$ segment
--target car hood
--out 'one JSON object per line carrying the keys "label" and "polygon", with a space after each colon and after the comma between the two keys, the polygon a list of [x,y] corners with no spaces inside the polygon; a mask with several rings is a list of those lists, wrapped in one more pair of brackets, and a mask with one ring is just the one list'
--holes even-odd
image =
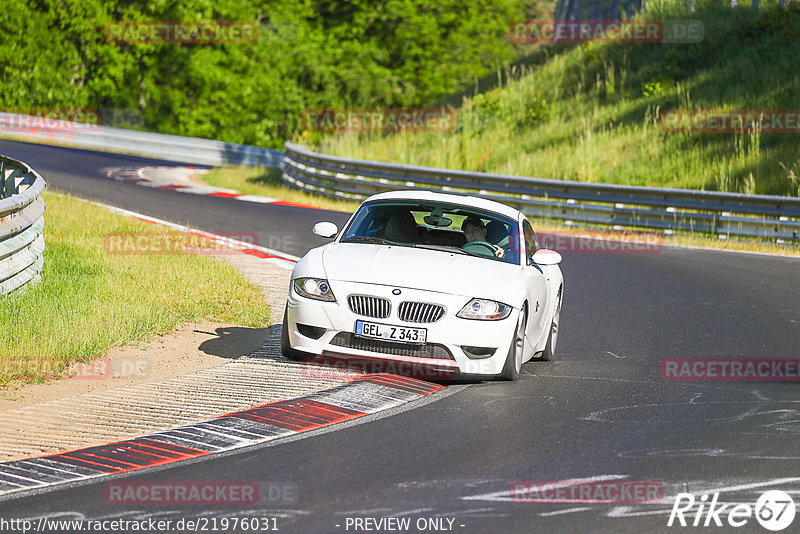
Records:
{"label": "car hood", "polygon": [[519,266],[457,253],[450,253],[417,248],[364,244],[344,244],[336,243],[324,247],[322,259],[327,278],[331,280],[366,283],[420,289],[470,297],[491,297],[496,294],[492,287],[506,286],[512,277],[521,270]]}

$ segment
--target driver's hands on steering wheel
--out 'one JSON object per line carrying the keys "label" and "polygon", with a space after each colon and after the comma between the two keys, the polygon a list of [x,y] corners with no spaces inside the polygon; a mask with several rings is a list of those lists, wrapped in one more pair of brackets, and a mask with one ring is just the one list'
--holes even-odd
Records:
{"label": "driver's hands on steering wheel", "polygon": [[480,246],[488,250],[495,256],[499,258],[504,258],[506,253],[504,249],[501,246],[494,244],[481,240],[476,240],[467,243],[460,248],[465,249],[474,246]]}

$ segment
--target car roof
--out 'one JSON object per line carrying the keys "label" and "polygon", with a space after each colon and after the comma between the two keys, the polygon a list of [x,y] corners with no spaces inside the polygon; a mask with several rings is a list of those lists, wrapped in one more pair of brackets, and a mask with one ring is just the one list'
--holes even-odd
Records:
{"label": "car roof", "polygon": [[504,204],[490,200],[468,195],[441,193],[423,190],[402,190],[400,191],[393,191],[376,194],[369,197],[363,202],[378,200],[423,200],[457,204],[494,212],[518,220],[520,214],[519,210]]}

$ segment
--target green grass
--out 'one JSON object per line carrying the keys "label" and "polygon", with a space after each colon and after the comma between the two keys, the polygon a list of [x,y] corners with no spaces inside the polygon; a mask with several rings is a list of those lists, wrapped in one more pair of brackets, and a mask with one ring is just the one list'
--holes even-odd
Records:
{"label": "green grass", "polygon": [[157,334],[167,332],[184,323],[209,320],[253,327],[269,325],[270,311],[259,289],[249,284],[242,275],[223,262],[206,256],[182,253],[160,254],[118,254],[108,250],[108,234],[178,234],[128,217],[124,217],[66,195],[46,193],[45,263],[40,282],[0,298],[0,322],[4,330],[0,340],[0,383],[41,381],[57,377],[74,362],[89,362],[102,356],[110,347],[146,340]]}
{"label": "green grass", "polygon": [[666,110],[797,109],[800,101],[800,74],[796,58],[800,56],[800,5],[791,2],[785,10],[771,4],[754,14],[746,2],[733,9],[702,0],[693,14],[671,3],[653,0],[642,18],[696,18],[704,22],[705,38],[696,44],[634,44],[600,43],[538,47],[521,64],[499,71],[494,89],[460,100],[455,128],[446,132],[343,133],[320,137],[306,132],[303,137],[323,152],[349,157],[449,168],[569,180],[782,195],[800,195],[800,135],[781,133],[666,133],[657,119]]}
{"label": "green grass", "polygon": [[197,175],[199,179],[211,186],[232,189],[244,194],[256,195],[277,198],[283,201],[337,211],[352,212],[358,207],[359,203],[345,200],[340,200],[313,194],[285,185],[281,179],[281,173],[280,169],[239,166],[230,166],[211,169],[209,173]]}

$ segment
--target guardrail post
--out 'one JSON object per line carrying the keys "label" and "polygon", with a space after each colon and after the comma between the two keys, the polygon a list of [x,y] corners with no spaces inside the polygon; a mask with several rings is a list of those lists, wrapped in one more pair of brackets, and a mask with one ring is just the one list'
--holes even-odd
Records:
{"label": "guardrail post", "polygon": [[16,176],[19,170],[15,169],[5,178],[5,185],[4,190],[6,198],[10,197],[17,194],[16,180]]}
{"label": "guardrail post", "polygon": [[16,177],[19,173],[18,169],[14,168],[13,167],[6,177],[5,173],[7,169],[3,165],[2,179],[3,183],[3,194],[2,198],[8,198],[16,194],[17,194]]}

